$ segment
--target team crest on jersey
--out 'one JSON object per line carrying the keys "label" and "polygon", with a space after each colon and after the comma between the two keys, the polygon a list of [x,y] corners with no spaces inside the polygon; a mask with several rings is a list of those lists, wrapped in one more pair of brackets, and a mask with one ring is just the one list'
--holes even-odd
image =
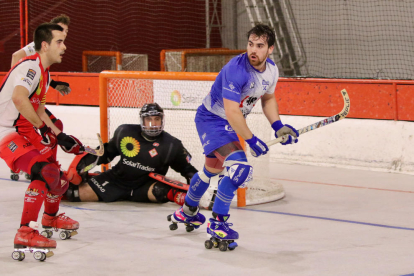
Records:
{"label": "team crest on jersey", "polygon": [[268,87],[270,82],[268,81],[262,80],[263,89],[264,91],[267,90],[267,86]]}
{"label": "team crest on jersey", "polygon": [[139,153],[140,149],[140,144],[135,138],[127,136],[122,139],[120,143],[120,147],[123,154],[128,157],[134,157]]}
{"label": "team crest on jersey", "polygon": [[158,153],[154,147],[153,149],[149,151],[149,153],[151,157],[156,157],[154,156],[158,155]]}
{"label": "team crest on jersey", "polygon": [[159,143],[155,142],[153,144],[154,147],[158,147],[159,145]]}
{"label": "team crest on jersey", "polygon": [[250,89],[254,88],[255,84],[253,81],[250,85]]}
{"label": "team crest on jersey", "polygon": [[36,71],[32,69],[29,69],[26,75],[26,77],[31,78],[29,79],[34,80],[35,74],[36,76]]}
{"label": "team crest on jersey", "polygon": [[12,141],[8,144],[8,148],[13,152],[15,152],[15,150],[19,147]]}

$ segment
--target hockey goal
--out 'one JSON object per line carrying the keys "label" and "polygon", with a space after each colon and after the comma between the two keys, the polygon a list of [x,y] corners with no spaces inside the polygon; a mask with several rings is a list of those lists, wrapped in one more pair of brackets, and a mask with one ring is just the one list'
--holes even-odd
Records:
{"label": "hockey goal", "polygon": [[[213,73],[160,72],[129,72],[105,71],[100,74],[100,109],[101,135],[104,142],[109,140],[118,126],[122,124],[139,124],[139,112],[143,104],[149,102],[157,102],[165,111],[165,130],[182,141],[187,150],[191,153],[192,157],[191,163],[199,170],[203,169],[204,159],[203,150],[198,137],[194,121],[196,110],[201,103],[203,98],[208,94],[217,74]],[[248,151],[249,162],[254,166],[254,180],[249,184],[247,189],[239,189],[236,199],[238,207],[274,201],[284,197],[284,188],[268,176],[271,166],[268,155],[258,158],[253,158]],[[266,141],[271,139],[271,129],[259,106],[256,106],[255,111],[248,116],[248,125],[257,136]],[[184,178],[170,169],[167,176],[180,181],[185,182]],[[119,159],[112,163],[116,163]]]}
{"label": "hockey goal", "polygon": [[219,72],[225,64],[226,64],[235,56],[245,52],[245,50],[230,50],[226,48],[204,48],[202,49],[174,49],[162,50],[160,54],[160,65],[161,71],[178,72]]}
{"label": "hockey goal", "polygon": [[142,54],[122,53],[118,51],[82,51],[82,64],[83,72],[94,72],[99,73],[105,70],[113,70],[136,71],[148,71],[148,55]]}

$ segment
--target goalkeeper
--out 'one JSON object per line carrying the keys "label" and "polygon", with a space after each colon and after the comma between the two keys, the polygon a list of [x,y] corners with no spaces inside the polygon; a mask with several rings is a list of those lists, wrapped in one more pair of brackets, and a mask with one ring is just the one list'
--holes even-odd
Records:
{"label": "goalkeeper", "polygon": [[[147,103],[142,108],[140,112],[141,125],[133,124],[122,125],[117,128],[111,140],[104,144],[105,154],[99,157],[87,154],[77,156],[70,166],[67,175],[71,183],[66,195],[67,199],[74,202],[97,201],[112,202],[122,200],[138,202],[151,202],[162,203],[173,201],[182,206],[187,190],[173,187],[150,176],[150,172],[165,175],[170,167],[187,179],[187,184],[197,171],[190,163],[191,156],[184,147],[181,141],[169,134],[163,130],[165,121],[163,109],[156,103]],[[116,156],[120,156],[120,160],[113,168],[102,173],[91,177],[87,173],[79,174],[85,167],[89,170],[96,165],[110,163]]]}

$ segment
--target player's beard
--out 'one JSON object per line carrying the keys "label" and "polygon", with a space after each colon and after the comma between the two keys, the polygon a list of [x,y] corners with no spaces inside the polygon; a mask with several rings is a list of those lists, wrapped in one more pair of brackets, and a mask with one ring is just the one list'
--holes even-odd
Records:
{"label": "player's beard", "polygon": [[251,59],[251,55],[249,55],[249,61],[251,65],[257,67],[257,66],[261,67],[263,65],[267,58],[267,55],[264,59],[260,59],[258,55],[257,54],[253,55],[256,56],[256,59],[254,60]]}

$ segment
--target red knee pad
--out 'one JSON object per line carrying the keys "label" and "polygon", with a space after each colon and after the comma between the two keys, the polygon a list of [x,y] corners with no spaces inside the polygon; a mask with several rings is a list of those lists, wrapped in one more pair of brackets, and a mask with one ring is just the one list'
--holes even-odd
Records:
{"label": "red knee pad", "polygon": [[41,163],[35,163],[32,168],[32,176],[34,179],[39,178],[45,182],[50,192],[56,195],[61,195],[67,191],[69,183],[66,177],[61,173],[57,164],[53,163],[39,162]]}

